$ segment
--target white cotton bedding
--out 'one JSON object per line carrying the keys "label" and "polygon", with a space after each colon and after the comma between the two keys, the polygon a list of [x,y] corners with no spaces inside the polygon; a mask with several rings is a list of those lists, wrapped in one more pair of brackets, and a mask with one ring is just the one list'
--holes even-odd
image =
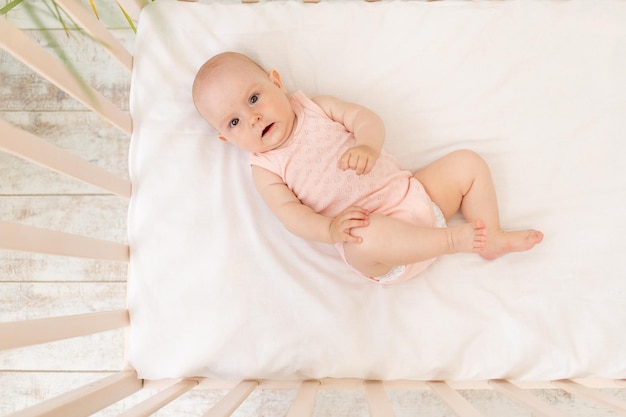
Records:
{"label": "white cotton bedding", "polygon": [[[131,321],[128,359],[142,378],[205,376],[225,379],[350,377],[384,379],[498,379],[543,380],[574,377],[626,378],[626,225],[624,214],[626,203],[626,1],[398,2],[332,1],[316,4],[276,1],[247,5],[236,2],[187,3],[160,1],[149,5],[141,15],[136,42],[130,107],[134,124],[130,163],[133,191],[129,215],[131,254],[129,301]],[[189,93],[196,70],[209,56],[228,49],[246,53],[268,69],[278,68],[290,92],[299,89],[309,95],[330,94],[371,107],[385,119],[387,130],[386,148],[412,171],[451,151],[467,147],[480,153],[490,163],[499,196],[502,222],[506,228],[540,228],[546,240],[531,252],[514,254],[489,263],[472,254],[441,257],[422,275],[401,285],[381,286],[357,276],[344,264],[331,246],[305,242],[289,234],[267,209],[251,183],[246,154],[221,141],[196,112]]]}

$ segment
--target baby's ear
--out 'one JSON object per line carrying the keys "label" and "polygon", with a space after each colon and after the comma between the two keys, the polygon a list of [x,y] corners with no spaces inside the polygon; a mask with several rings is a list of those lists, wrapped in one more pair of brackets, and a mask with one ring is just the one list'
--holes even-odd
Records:
{"label": "baby's ear", "polygon": [[286,89],[283,84],[279,73],[275,70],[271,70],[269,73],[269,77],[272,82],[273,83],[283,91],[286,93]]}

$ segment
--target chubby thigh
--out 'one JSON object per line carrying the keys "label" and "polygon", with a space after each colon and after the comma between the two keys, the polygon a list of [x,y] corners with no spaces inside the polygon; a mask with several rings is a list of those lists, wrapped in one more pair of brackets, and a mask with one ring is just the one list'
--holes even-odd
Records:
{"label": "chubby thigh", "polygon": [[343,259],[354,269],[363,276],[374,279],[383,276],[396,266],[406,266],[406,271],[399,275],[398,279],[403,278],[409,278],[416,275],[427,267],[439,255],[447,248],[447,239],[444,231],[434,229],[438,227],[445,227],[445,219],[438,208],[430,200],[417,180],[412,179],[412,185],[404,200],[394,208],[383,213],[371,213],[368,227],[353,229],[351,233],[362,238],[362,243],[355,243],[337,244],[336,246]]}

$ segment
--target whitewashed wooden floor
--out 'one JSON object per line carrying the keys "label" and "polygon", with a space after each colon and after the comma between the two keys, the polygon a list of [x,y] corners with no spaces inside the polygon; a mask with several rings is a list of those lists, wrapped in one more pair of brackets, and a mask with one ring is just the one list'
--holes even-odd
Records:
{"label": "whitewashed wooden floor", "polygon": [[[125,304],[127,270],[124,264],[0,251],[0,321],[7,321],[123,308]],[[13,123],[126,178],[128,141],[125,136],[5,53],[0,51],[0,116]],[[0,219],[111,240],[125,243],[127,202],[7,155],[0,154]],[[116,331],[24,349],[0,352],[0,415],[5,415],[103,377],[124,366],[124,331]],[[127,109],[130,75],[91,41],[75,33],[68,37],[53,19],[43,18],[45,30],[36,28],[29,17],[19,8],[8,17],[50,51],[60,48],[74,62],[87,81],[114,102]],[[315,417],[330,416],[360,417],[368,415],[365,398],[362,392],[322,392],[314,413]],[[391,392],[390,396],[398,416],[452,416],[429,392]],[[291,391],[263,391],[254,393],[234,415],[278,417],[284,415],[295,393]],[[225,393],[195,390],[155,414],[159,416],[201,416]],[[519,417],[529,415],[494,392],[489,390],[465,394],[485,415]],[[540,393],[543,398],[576,416],[597,417],[614,415],[555,390]],[[131,51],[134,35],[119,14],[113,1],[98,2],[102,19]],[[150,393],[140,393],[97,414],[101,416],[115,416]],[[46,10],[39,2],[33,2],[38,10]]]}

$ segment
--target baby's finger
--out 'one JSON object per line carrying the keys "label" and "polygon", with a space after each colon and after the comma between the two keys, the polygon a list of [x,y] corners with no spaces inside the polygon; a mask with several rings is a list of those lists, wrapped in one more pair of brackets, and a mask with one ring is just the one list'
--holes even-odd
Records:
{"label": "baby's finger", "polygon": [[342,222],[342,229],[345,232],[352,234],[352,232],[351,232],[353,228],[366,227],[368,226],[368,221],[367,217],[363,217],[363,218],[356,219],[354,218],[346,220]]}
{"label": "baby's finger", "polygon": [[360,158],[358,154],[351,153],[349,159],[349,163],[348,161],[349,168],[356,171],[359,165]]}
{"label": "baby's finger", "polygon": [[372,169],[374,167],[375,161],[374,161],[370,158],[368,158],[367,163],[363,171],[363,173],[364,175],[369,173]]}
{"label": "baby's finger", "polygon": [[359,160],[358,166],[356,170],[357,174],[361,175],[369,172],[368,166],[370,165],[369,158],[365,157],[361,157]]}
{"label": "baby's finger", "polygon": [[358,206],[351,206],[343,212],[343,218],[346,219],[364,219],[368,218],[369,214],[370,213],[366,210]]}
{"label": "baby's finger", "polygon": [[349,167],[350,169],[350,164],[351,154],[350,149],[349,149],[341,156],[338,162],[338,165],[339,169],[346,171]]}
{"label": "baby's finger", "polygon": [[362,238],[361,237],[355,236],[347,232],[346,231],[343,235],[343,243],[357,243],[357,244],[362,242]]}

